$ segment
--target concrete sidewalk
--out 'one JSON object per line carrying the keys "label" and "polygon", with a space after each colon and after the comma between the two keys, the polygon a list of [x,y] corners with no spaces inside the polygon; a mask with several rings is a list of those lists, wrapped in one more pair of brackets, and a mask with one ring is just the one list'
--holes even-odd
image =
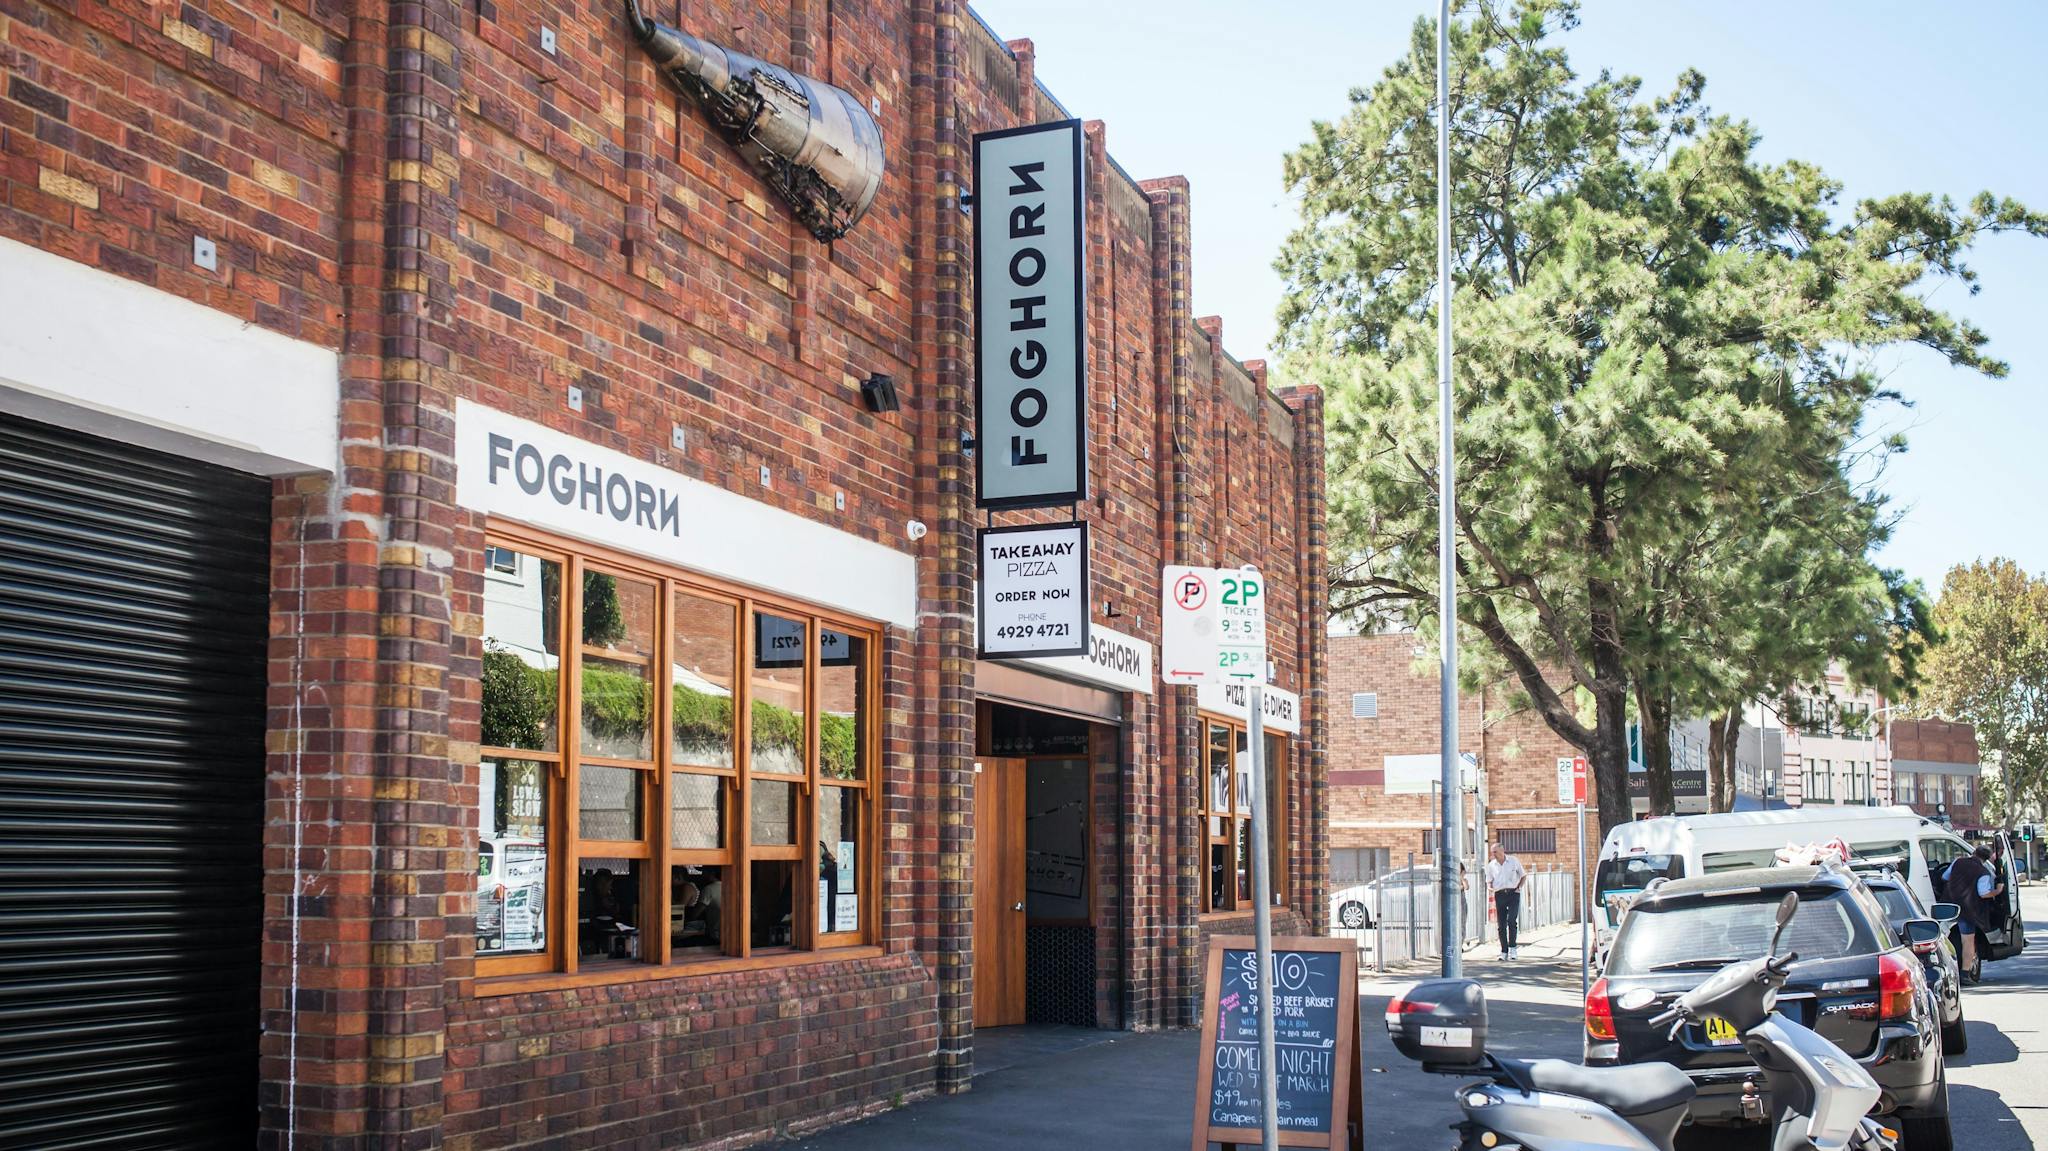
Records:
{"label": "concrete sidewalk", "polygon": [[1043,1149],[1066,1146],[1112,1147],[1122,1151],[1187,1151],[1191,1140],[1199,1033],[1192,1031],[1132,1033],[1070,1029],[1006,1028],[977,1040],[977,1061],[987,1052],[1006,1065],[977,1073],[968,1094],[927,1099],[865,1121],[827,1131],[793,1144],[804,1151],[910,1151],[914,1149]]}
{"label": "concrete sidewalk", "polygon": [[[1129,1033],[1062,1028],[1006,1028],[977,1037],[977,1076],[967,1094],[922,1100],[891,1112],[793,1142],[802,1151],[947,1151],[962,1148],[1029,1151],[1065,1146],[1113,1148],[1117,1151],[1187,1151],[1191,1141],[1199,1036],[1195,1031]],[[1529,934],[1519,961],[1500,962],[1492,949],[1466,953],[1466,975],[1486,983],[1492,1021],[1492,1048],[1504,1054],[1577,1056],[1579,1025],[1577,927],[1569,925]],[[1434,963],[1419,963],[1362,980],[1360,1006],[1366,1146],[1433,1147],[1449,1137],[1444,1128],[1456,1118],[1451,1096],[1456,1081],[1425,1074],[1393,1049],[1382,1024],[1385,1004],[1394,992],[1439,970]]]}

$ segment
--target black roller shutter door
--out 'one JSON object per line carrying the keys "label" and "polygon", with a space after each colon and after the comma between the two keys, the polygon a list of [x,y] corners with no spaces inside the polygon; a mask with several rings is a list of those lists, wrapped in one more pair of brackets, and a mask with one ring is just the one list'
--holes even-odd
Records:
{"label": "black roller shutter door", "polygon": [[255,1137],[268,575],[269,481],[259,478],[0,414],[0,1147],[249,1147]]}

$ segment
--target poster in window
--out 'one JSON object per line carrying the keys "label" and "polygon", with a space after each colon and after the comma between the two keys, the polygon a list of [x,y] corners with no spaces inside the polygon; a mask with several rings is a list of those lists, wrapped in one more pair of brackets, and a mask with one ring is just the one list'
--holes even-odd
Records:
{"label": "poster in window", "polygon": [[837,867],[837,891],[842,894],[856,892],[855,843],[850,840],[840,840],[834,857]]}
{"label": "poster in window", "polygon": [[496,783],[495,793],[498,836],[506,838],[540,840],[545,838],[545,814],[543,764],[531,761],[509,760],[486,766],[495,767]]}

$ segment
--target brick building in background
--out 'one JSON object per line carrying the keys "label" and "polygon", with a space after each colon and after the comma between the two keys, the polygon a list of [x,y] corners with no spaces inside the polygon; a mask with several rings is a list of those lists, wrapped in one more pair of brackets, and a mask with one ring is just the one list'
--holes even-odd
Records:
{"label": "brick building in background", "polygon": [[1973,725],[1933,720],[1902,720],[1891,723],[1888,730],[1891,748],[1892,802],[1909,805],[1922,816],[1945,816],[1956,830],[1985,828],[1979,789],[1982,769],[1977,738]]}
{"label": "brick building in background", "polygon": [[[1240,866],[1242,704],[1159,684],[1153,672],[1161,564],[1261,565],[1270,585],[1283,932],[1320,924],[1324,892],[1322,401],[1227,355],[1219,321],[1191,316],[1190,189],[1182,179],[1134,181],[1110,158],[1104,125],[1085,125],[1089,412],[1094,650],[1058,661],[976,662],[972,464],[969,159],[975,132],[1068,118],[1036,78],[1029,41],[1002,42],[956,0],[682,2],[651,15],[844,91],[880,123],[887,175],[858,226],[824,244],[648,60],[619,4],[523,0],[378,4],[0,0],[0,516],[1,609],[0,802],[41,822],[1,852],[0,972],[40,990],[9,1001],[24,1027],[0,1038],[0,1138],[230,1146],[736,1145],[968,1085],[977,1028],[1028,1018],[1127,1028],[1193,1025],[1204,937],[1250,928]],[[1021,930],[999,878],[1030,873]],[[1483,759],[1522,762],[1474,724]],[[863,399],[886,375],[902,408]]]}
{"label": "brick building in background", "polygon": [[[1411,632],[1373,635],[1332,635],[1329,640],[1331,710],[1328,733],[1330,803],[1329,820],[1333,887],[1368,877],[1374,868],[1402,867],[1412,851],[1418,864],[1432,859],[1434,820],[1432,781],[1440,776],[1439,686],[1435,647]],[[1487,841],[1502,840],[1529,866],[1577,867],[1577,813],[1557,803],[1556,759],[1579,754],[1546,726],[1535,710],[1514,708],[1514,685],[1503,682],[1460,695],[1459,747],[1484,777]],[[1597,797],[1589,789],[1587,833],[1591,850],[1598,845]],[[1468,835],[1473,831],[1474,795],[1462,798]]]}

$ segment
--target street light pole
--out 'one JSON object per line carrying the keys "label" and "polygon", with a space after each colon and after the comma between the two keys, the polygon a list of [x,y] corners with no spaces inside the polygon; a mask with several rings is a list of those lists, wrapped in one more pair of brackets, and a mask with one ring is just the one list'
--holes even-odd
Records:
{"label": "street light pole", "polygon": [[1441,651],[1440,686],[1441,750],[1439,804],[1440,935],[1442,945],[1442,974],[1447,978],[1460,976],[1462,943],[1459,916],[1459,856],[1447,843],[1458,822],[1459,771],[1458,746],[1457,627],[1455,552],[1455,473],[1453,444],[1451,206],[1449,72],[1448,68],[1450,0],[1441,0],[1437,33],[1437,146],[1439,318],[1439,539]]}

